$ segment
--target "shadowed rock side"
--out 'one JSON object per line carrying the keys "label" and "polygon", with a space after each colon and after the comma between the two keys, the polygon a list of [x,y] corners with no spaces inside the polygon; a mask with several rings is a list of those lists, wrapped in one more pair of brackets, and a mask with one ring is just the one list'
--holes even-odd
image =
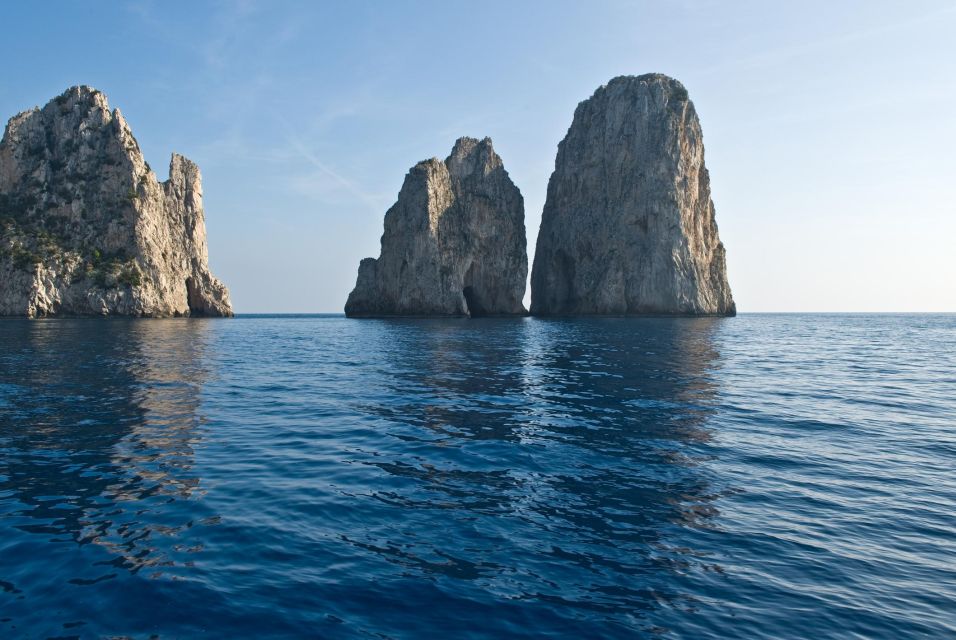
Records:
{"label": "shadowed rock side", "polygon": [[367,258],[361,261],[356,284],[346,303],[345,312],[348,317],[522,315],[526,313],[522,302],[526,285],[527,261],[523,198],[505,170],[489,139],[460,138],[445,162],[434,158],[417,164],[407,174],[396,203],[387,211],[379,259]]}
{"label": "shadowed rock side", "polygon": [[171,158],[168,181],[160,183],[144,158],[120,110],[110,111],[106,96],[90,87],[73,87],[41,109],[34,108],[10,119],[0,144],[0,315],[29,317],[61,315],[183,316],[189,315],[232,316],[227,288],[209,272],[200,171],[194,163],[176,153]]}
{"label": "shadowed rock side", "polygon": [[657,73],[640,76],[615,78],[577,106],[570,129],[559,147],[554,170],[550,180],[533,264],[531,313],[535,315],[635,314],[694,315],[735,315],[735,307],[727,278],[724,247],[718,236],[699,120],[685,88],[677,81]]}

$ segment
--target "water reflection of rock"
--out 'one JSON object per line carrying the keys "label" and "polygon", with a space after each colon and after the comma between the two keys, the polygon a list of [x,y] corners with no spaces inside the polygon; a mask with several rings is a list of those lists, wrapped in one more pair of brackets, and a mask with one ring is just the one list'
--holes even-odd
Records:
{"label": "water reflection of rock", "polygon": [[47,540],[77,543],[84,552],[77,554],[64,550],[58,580],[70,574],[75,585],[116,577],[118,568],[135,573],[145,568],[177,564],[176,535],[191,526],[191,511],[176,504],[196,497],[200,480],[193,470],[193,448],[200,435],[199,395],[203,379],[204,322],[186,319],[152,322],[67,320],[5,323],[0,328],[7,343],[24,345],[0,370],[0,387],[5,389],[0,406],[0,439],[5,454],[0,459],[0,492],[14,495],[16,500],[4,500],[10,525],[20,532],[15,544],[25,552],[51,553]]}
{"label": "water reflection of rock", "polygon": [[522,384],[523,342],[526,336],[527,319],[489,319],[465,322],[443,320],[411,321],[383,321],[373,325],[370,348],[380,353],[388,368],[381,377],[382,395],[389,402],[375,403],[375,395],[369,398],[368,410],[380,416],[429,429],[439,439],[444,434],[457,438],[510,440],[516,437],[514,430],[520,426],[514,410],[522,401],[515,393]]}
{"label": "water reflection of rock", "polygon": [[[568,606],[568,611],[612,612],[628,605],[639,616],[666,603],[685,607],[687,598],[674,591],[674,573],[717,568],[685,542],[685,532],[713,527],[718,492],[703,462],[711,435],[706,422],[716,407],[713,371],[720,360],[713,341],[722,319],[670,319],[518,320],[506,322],[384,322],[374,327],[371,348],[381,350],[389,364],[374,377],[381,394],[372,390],[360,410],[380,417],[379,427],[400,443],[384,454],[362,460],[396,478],[388,490],[375,490],[373,499],[403,512],[392,517],[409,524],[401,530],[370,528],[355,544],[401,565],[427,573],[461,577],[463,571],[481,586],[517,599]],[[447,545],[424,540],[413,533],[425,526],[447,531]]]}

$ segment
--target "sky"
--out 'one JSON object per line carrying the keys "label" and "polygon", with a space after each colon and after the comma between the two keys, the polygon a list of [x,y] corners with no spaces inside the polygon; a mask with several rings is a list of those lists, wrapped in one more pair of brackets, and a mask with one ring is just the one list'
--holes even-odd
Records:
{"label": "sky", "polygon": [[202,167],[211,269],[229,286],[237,313],[341,312],[362,257],[378,256],[384,216],[410,167],[422,159],[447,156],[458,136],[490,137],[525,199],[530,260],[558,143],[567,132],[575,106],[614,76],[661,71],[684,82],[701,119],[719,231],[727,250],[729,279],[739,311],[956,311],[956,2],[927,0],[766,2],[755,0],[560,1],[326,2],[108,2],[4,3],[0,113],[5,118],[48,101],[71,85],[88,84],[106,93],[127,119],[150,164],[164,180],[172,151],[184,154]]}

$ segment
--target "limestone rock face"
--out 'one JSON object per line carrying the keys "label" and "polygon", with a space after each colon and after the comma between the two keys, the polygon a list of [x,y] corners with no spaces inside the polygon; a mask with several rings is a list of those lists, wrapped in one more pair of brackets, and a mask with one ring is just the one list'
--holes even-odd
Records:
{"label": "limestone rock face", "polygon": [[554,170],[550,180],[533,264],[531,313],[535,315],[624,314],[735,315],[735,307],[727,278],[724,247],[718,236],[700,125],[694,106],[681,83],[662,74],[651,74],[634,77],[617,77],[597,90],[593,96],[578,105],[570,129],[559,147]]}
{"label": "limestone rock face", "polygon": [[196,165],[180,155],[172,155],[168,181],[160,183],[146,162],[120,110],[111,111],[105,95],[87,86],[73,87],[43,107],[21,113],[9,121],[0,144],[0,315],[29,317],[65,315],[184,316],[189,315],[232,316],[227,288],[209,272],[200,172]]}
{"label": "limestone rock face", "polygon": [[387,211],[379,259],[367,258],[361,261],[356,285],[344,307],[348,317],[524,315],[525,311],[522,301],[526,285],[527,261],[523,198],[509,177],[489,138],[482,140],[460,138],[446,161],[432,159],[418,163],[407,174],[396,203]]}

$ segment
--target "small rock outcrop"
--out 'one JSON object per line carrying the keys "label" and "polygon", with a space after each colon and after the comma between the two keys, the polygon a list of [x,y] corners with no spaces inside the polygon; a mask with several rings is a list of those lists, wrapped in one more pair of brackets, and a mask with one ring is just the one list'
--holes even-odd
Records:
{"label": "small rock outcrop", "polygon": [[523,198],[505,170],[489,139],[460,138],[445,161],[435,158],[418,163],[407,174],[396,203],[386,212],[380,257],[361,260],[356,285],[344,307],[348,317],[525,315],[523,300],[527,275],[527,261]]}
{"label": "small rock outcrop", "polygon": [[615,78],[577,106],[569,131],[559,146],[554,171],[550,180],[532,269],[532,315],[642,314],[683,315],[735,315],[735,308],[727,278],[724,246],[719,240],[704,153],[702,133],[695,108],[682,84],[662,74]]}
{"label": "small rock outcrop", "polygon": [[200,171],[194,163],[174,153],[166,182],[157,181],[119,109],[111,111],[105,95],[87,86],[73,87],[44,106],[21,113],[9,120],[0,144],[0,315],[33,317],[63,315],[183,316],[191,315],[232,316],[227,288],[209,272]]}

